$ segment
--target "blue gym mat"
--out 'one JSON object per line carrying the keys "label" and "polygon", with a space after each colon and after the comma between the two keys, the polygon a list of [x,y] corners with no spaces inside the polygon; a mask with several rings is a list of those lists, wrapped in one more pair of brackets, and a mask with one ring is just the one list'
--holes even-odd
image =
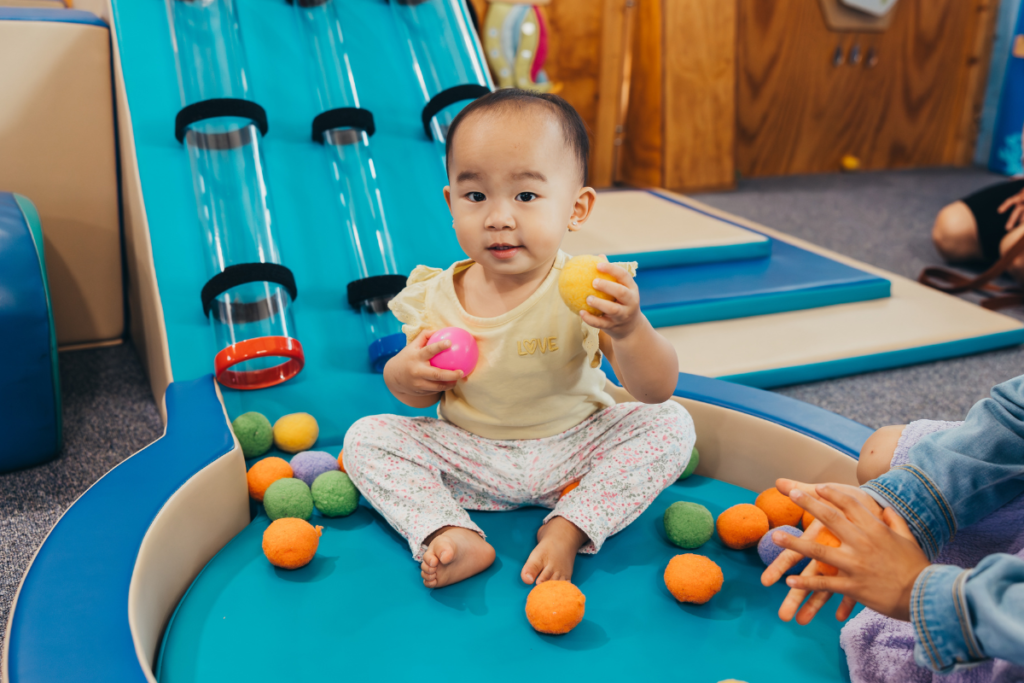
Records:
{"label": "blue gym mat", "polygon": [[[514,683],[535,679],[539,672],[564,672],[592,680],[715,681],[731,678],[749,681],[842,681],[846,662],[838,643],[839,625],[832,616],[838,600],[825,607],[811,628],[782,622],[774,615],[787,590],[783,584],[765,590],[758,581],[764,567],[755,550],[737,551],[724,547],[716,537],[695,551],[680,550],[666,540],[661,517],[671,503],[681,500],[701,503],[716,516],[730,505],[754,502],[754,493],[696,475],[667,489],[637,521],[607,541],[599,555],[577,557],[573,579],[587,597],[585,619],[569,635],[551,636],[536,633],[525,619],[524,606],[530,588],[518,578],[521,567],[535,543],[534,533],[547,511],[536,507],[498,513],[471,513],[497,551],[497,560],[489,570],[460,584],[434,591],[425,589],[405,542],[364,501],[352,516],[333,520],[314,516],[313,523],[325,526],[314,562],[296,571],[274,569],[261,554],[261,537],[270,520],[262,513],[210,561],[183,598],[167,630],[156,675],[161,683],[243,680],[410,680],[439,675]],[[670,558],[685,551],[708,556],[721,567],[726,578],[721,592],[703,606],[678,603],[665,588],[662,574]]]}

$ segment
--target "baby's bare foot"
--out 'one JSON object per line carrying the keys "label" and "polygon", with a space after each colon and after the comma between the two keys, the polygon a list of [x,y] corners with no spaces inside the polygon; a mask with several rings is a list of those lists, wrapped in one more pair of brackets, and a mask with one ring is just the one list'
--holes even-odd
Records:
{"label": "baby's bare foot", "polygon": [[428,537],[428,548],[424,555],[421,565],[421,574],[424,585],[430,588],[439,588],[456,583],[479,573],[491,566],[495,558],[495,549],[474,531],[460,527],[445,527]]}
{"label": "baby's bare foot", "polygon": [[571,580],[577,550],[590,540],[585,533],[566,519],[556,516],[538,530],[537,535],[538,543],[525,564],[521,574],[522,579],[526,584],[540,583],[550,580]]}

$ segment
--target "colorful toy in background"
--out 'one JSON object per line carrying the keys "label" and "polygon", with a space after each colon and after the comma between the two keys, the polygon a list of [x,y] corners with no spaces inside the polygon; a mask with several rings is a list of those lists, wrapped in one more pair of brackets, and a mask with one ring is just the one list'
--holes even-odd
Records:
{"label": "colorful toy in background", "polygon": [[406,276],[399,273],[383,208],[383,204],[370,146],[370,138],[375,132],[374,116],[369,110],[361,108],[349,57],[344,44],[342,15],[336,0],[317,3],[293,2],[315,76],[314,80],[321,111],[312,121],[312,140],[322,144],[327,152],[341,210],[349,235],[356,279],[347,284],[348,305],[360,312],[366,338],[370,364],[375,372],[383,372],[384,364],[407,344],[400,324],[388,309],[388,302],[406,286]]}
{"label": "colorful toy in background", "polygon": [[1024,124],[1024,90],[1019,86],[1024,78],[1024,16],[1020,0],[1005,0],[1000,3],[993,44],[988,83],[986,89],[974,159],[975,163],[986,166],[992,171],[1006,175],[1016,175],[1024,172],[1022,164],[1022,128]]}
{"label": "colorful toy in background", "polygon": [[560,88],[550,82],[543,68],[548,54],[548,31],[546,19],[540,5],[504,2],[490,2],[483,29],[483,38],[485,54],[499,88],[515,87],[536,92],[557,92]]}
{"label": "colorful toy in background", "polygon": [[201,291],[203,314],[211,320],[219,350],[214,359],[216,379],[223,385],[238,389],[259,389],[282,383],[299,373],[305,364],[302,346],[296,337],[291,305],[298,294],[293,273],[283,264],[277,242],[262,150],[262,137],[268,130],[265,110],[252,99],[248,69],[234,0],[213,0],[201,3],[166,0],[183,106],[175,118],[175,135],[185,146],[190,162],[199,221],[206,246],[207,281]]}

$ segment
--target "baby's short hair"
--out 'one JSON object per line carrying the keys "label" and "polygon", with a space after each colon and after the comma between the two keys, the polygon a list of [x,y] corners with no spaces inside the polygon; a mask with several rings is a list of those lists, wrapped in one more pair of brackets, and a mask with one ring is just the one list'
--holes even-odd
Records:
{"label": "baby's short hair", "polygon": [[577,158],[582,184],[586,185],[588,172],[589,141],[585,124],[576,110],[565,100],[557,95],[537,93],[515,88],[507,88],[495,91],[482,96],[469,104],[457,115],[449,127],[446,138],[446,169],[450,163],[451,150],[457,129],[466,118],[473,113],[492,109],[503,110],[522,108],[535,103],[542,104],[556,117],[561,125],[564,139]]}

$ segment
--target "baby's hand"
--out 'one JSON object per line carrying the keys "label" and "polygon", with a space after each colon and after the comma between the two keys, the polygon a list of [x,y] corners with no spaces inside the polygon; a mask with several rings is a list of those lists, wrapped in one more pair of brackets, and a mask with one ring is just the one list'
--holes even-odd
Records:
{"label": "baby's hand", "polygon": [[593,283],[595,289],[615,298],[611,301],[592,296],[587,298],[587,304],[603,312],[599,317],[584,310],[579,311],[582,318],[589,326],[603,330],[613,339],[621,339],[629,335],[636,327],[641,318],[639,303],[639,292],[634,280],[626,270],[620,266],[603,261],[596,266],[599,271],[613,276],[616,281],[605,280],[597,277]]}
{"label": "baby's hand", "polygon": [[411,396],[429,396],[452,389],[457,381],[464,376],[461,370],[446,370],[434,367],[429,362],[432,357],[451,346],[451,340],[445,340],[431,344],[426,343],[433,331],[424,329],[415,339],[386,364],[384,375],[388,387],[401,399],[400,393]]}

